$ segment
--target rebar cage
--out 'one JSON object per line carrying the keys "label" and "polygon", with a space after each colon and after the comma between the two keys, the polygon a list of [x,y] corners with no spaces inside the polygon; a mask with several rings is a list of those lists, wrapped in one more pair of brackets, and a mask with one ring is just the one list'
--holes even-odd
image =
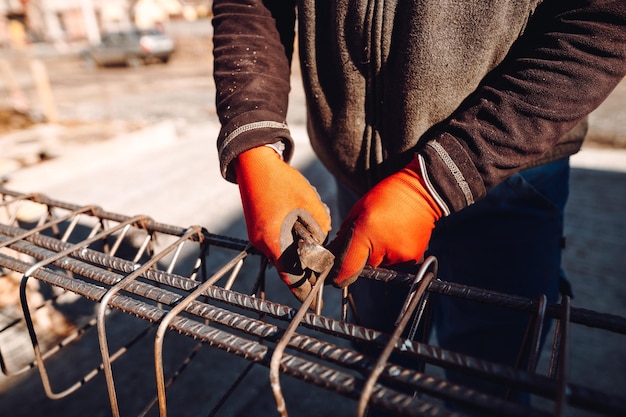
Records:
{"label": "rebar cage", "polygon": [[[465,411],[497,416],[532,416],[565,415],[567,409],[589,411],[597,415],[626,416],[626,398],[614,395],[568,380],[569,327],[578,324],[619,335],[626,335],[626,317],[571,307],[568,296],[553,305],[542,298],[533,300],[442,281],[436,277],[437,259],[428,258],[416,276],[367,267],[360,277],[404,285],[412,289],[391,335],[349,322],[346,318],[351,305],[349,292],[344,290],[336,316],[309,309],[312,297],[324,298],[320,279],[307,303],[296,307],[273,301],[265,283],[267,262],[246,241],[211,233],[199,226],[185,228],[159,223],[146,216],[130,217],[105,211],[98,206],[79,206],[36,194],[25,194],[0,188],[0,285],[13,281],[15,306],[2,308],[0,327],[0,366],[7,379],[38,371],[46,396],[54,400],[79,396],[81,388],[99,378],[103,380],[112,416],[127,415],[123,398],[145,388],[151,393],[138,415],[167,415],[172,399],[167,395],[184,371],[192,367],[199,350],[244,359],[247,364],[212,403],[207,415],[219,415],[222,407],[245,391],[241,382],[254,366],[269,368],[268,381],[278,415],[286,416],[290,409],[283,378],[290,378],[350,400],[356,415],[365,415],[370,408],[388,410],[402,416],[438,416],[461,415]],[[528,366],[512,368],[445,350],[430,343],[429,297],[433,293],[525,312],[529,317],[526,339],[519,352],[529,355]],[[443,371],[450,369],[530,393],[537,400],[529,407],[445,381]],[[47,341],[47,333],[33,317],[41,310],[61,306],[65,296],[87,305],[73,320],[71,333],[59,340]],[[87,346],[96,360],[71,382],[49,371],[62,352]],[[128,371],[128,364],[118,369],[114,362],[135,349],[143,349],[136,366],[152,366],[153,386],[125,385],[120,391],[115,373]],[[553,321],[546,371],[539,369],[539,334],[546,321]],[[21,327],[29,340],[29,354],[14,355],[7,353]],[[178,356],[168,350],[171,335],[194,341],[187,353]],[[420,366],[408,368],[395,358],[410,358]],[[141,325],[128,326],[117,323],[128,316]],[[94,341],[86,343],[89,333]]]}

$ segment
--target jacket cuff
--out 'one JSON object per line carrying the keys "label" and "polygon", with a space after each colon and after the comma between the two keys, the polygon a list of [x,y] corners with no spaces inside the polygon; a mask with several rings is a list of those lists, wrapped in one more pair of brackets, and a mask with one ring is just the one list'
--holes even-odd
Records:
{"label": "jacket cuff", "polygon": [[483,180],[468,154],[456,140],[446,133],[434,140],[429,141],[419,153],[418,158],[423,177],[429,190],[442,209],[445,215],[459,211],[484,197],[486,193]]}
{"label": "jacket cuff", "polygon": [[217,143],[221,174],[228,181],[236,183],[235,173],[231,166],[232,162],[239,154],[255,147],[282,142],[284,146],[282,156],[285,161],[289,162],[293,154],[293,143],[288,126],[285,121],[281,121],[274,113],[262,111],[254,111],[240,115],[223,126],[219,134]]}

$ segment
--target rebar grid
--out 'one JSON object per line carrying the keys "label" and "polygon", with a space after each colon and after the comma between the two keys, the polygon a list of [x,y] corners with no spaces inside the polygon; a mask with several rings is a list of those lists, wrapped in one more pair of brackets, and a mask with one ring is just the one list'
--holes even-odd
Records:
{"label": "rebar grid", "polygon": [[[202,347],[215,347],[270,369],[270,381],[280,416],[288,415],[279,377],[283,373],[358,401],[355,413],[360,416],[371,406],[410,416],[457,416],[443,404],[456,403],[492,416],[534,416],[561,415],[566,405],[614,416],[626,415],[626,399],[567,381],[568,335],[572,323],[626,335],[626,318],[572,307],[567,297],[557,304],[548,304],[544,298],[532,300],[441,281],[436,278],[436,260],[430,258],[416,277],[382,269],[366,268],[361,278],[392,282],[413,288],[398,319],[396,331],[389,335],[346,321],[347,307],[336,319],[307,309],[316,293],[296,309],[264,298],[265,260],[243,240],[212,234],[198,226],[184,228],[158,223],[145,216],[129,217],[105,211],[95,206],[81,206],[60,202],[39,194],[24,194],[0,188],[0,266],[8,273],[21,274],[20,297],[23,316],[0,328],[0,333],[22,322],[27,325],[35,359],[29,364],[11,365],[2,354],[0,343],[0,368],[9,377],[38,368],[48,398],[57,399],[70,395],[101,372],[105,375],[112,415],[121,416],[111,363],[135,346],[137,340],[154,333],[154,365],[157,393],[141,415],[157,405],[161,416],[167,416],[166,391]],[[529,315],[527,337],[519,353],[530,352],[527,369],[515,369],[448,351],[413,338],[419,325],[428,329],[428,295],[436,293],[522,311]],[[30,278],[97,303],[96,317],[61,342],[43,352],[30,314],[43,306],[29,304],[25,292]],[[97,330],[102,363],[69,387],[56,392],[51,385],[45,365],[54,354],[78,341],[89,328]],[[521,405],[451,383],[425,372],[426,365],[440,369],[453,369],[503,384],[511,389],[524,390],[550,401],[553,409],[540,409]],[[108,313],[110,309],[140,318],[149,324],[114,352],[109,352]],[[163,361],[165,334],[174,331],[200,341],[170,377],[165,376]],[[556,321],[549,371],[544,375],[538,371],[539,335],[546,319]],[[255,259],[259,262],[254,286],[249,294],[232,289],[244,264]],[[372,358],[352,348],[330,343],[330,337],[369,345],[383,352]],[[185,244],[196,257],[192,269],[183,275],[175,271]],[[422,365],[413,370],[393,362],[393,353],[413,357]],[[215,266],[212,257],[216,248],[228,253]],[[210,415],[218,415],[219,406],[228,400],[226,394]],[[231,395],[241,378],[226,392]],[[347,291],[343,305],[350,305]]]}

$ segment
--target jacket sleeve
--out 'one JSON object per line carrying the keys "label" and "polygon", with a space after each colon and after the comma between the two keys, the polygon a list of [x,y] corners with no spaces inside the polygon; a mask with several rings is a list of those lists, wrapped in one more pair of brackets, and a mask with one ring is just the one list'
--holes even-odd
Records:
{"label": "jacket sleeve", "polygon": [[479,86],[457,109],[450,117],[428,131],[421,139],[418,154],[422,164],[422,173],[446,212],[457,211],[483,197],[486,192],[514,173],[540,159],[554,147],[559,139],[570,131],[593,110],[599,106],[626,74],[626,0],[545,0],[535,11],[524,32],[501,63],[485,77]]}
{"label": "jacket sleeve", "polygon": [[213,33],[214,78],[216,85],[216,106],[219,119],[222,126],[217,143],[222,175],[230,181],[235,182],[234,174],[230,168],[230,163],[242,152],[257,146],[280,142],[284,144],[283,159],[290,160],[293,145],[286,122],[287,104],[290,87],[290,66],[293,49],[295,25],[295,3],[290,0],[249,0],[245,1],[223,0],[213,0]]}

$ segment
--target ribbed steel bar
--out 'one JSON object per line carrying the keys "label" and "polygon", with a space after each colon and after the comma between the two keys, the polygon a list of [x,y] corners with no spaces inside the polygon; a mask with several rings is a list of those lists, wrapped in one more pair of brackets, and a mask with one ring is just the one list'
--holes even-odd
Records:
{"label": "ribbed steel bar", "polygon": [[7,246],[18,241],[23,240],[30,236],[34,235],[50,228],[63,222],[70,220],[74,218],[78,218],[78,215],[82,213],[86,213],[94,210],[94,206],[85,206],[64,216],[53,219],[51,221],[28,230],[24,230],[24,233],[16,236],[11,239],[5,241],[0,244],[0,248]]}
{"label": "ribbed steel bar", "polygon": [[[441,280],[432,283],[429,290],[431,292],[469,300],[529,313],[536,311],[538,307],[538,301],[526,298],[458,284]],[[626,317],[580,308],[572,308],[570,319],[572,323],[578,324],[626,335]],[[413,276],[411,275],[380,268],[373,268],[366,266],[362,272],[360,277],[386,282],[409,286]],[[560,304],[550,303],[546,308],[546,316],[553,319],[559,319],[561,312]]]}
{"label": "ribbed steel bar", "polygon": [[166,331],[172,320],[185,310],[200,297],[207,288],[213,285],[227,273],[235,268],[248,255],[247,251],[242,251],[233,258],[210,278],[201,284],[192,292],[175,305],[166,315],[161,321],[157,330],[154,345],[155,369],[157,390],[159,403],[159,413],[161,417],[167,417],[167,410],[165,390],[165,379],[163,367],[163,345]]}
{"label": "ribbed steel bar", "polygon": [[52,388],[44,362],[43,356],[41,352],[36,331],[32,321],[26,291],[28,281],[35,271],[55,262],[73,252],[81,249],[105,237],[114,232],[123,228],[127,225],[135,223],[143,219],[139,215],[138,217],[129,219],[115,227],[71,246],[64,251],[53,253],[49,256],[30,266],[23,274],[20,285],[20,299],[22,310],[32,344],[37,365],[46,394],[50,399],[60,399],[74,392],[78,389],[79,385],[75,385],[67,389],[57,393]]}
{"label": "ribbed steel bar", "polygon": [[[429,285],[436,276],[437,263],[435,258],[430,257],[424,263],[416,275],[410,292],[401,311],[400,315],[396,322],[396,327],[384,347],[366,381],[360,396],[357,411],[357,417],[363,417],[365,414],[378,379],[386,367],[387,363],[408,323],[419,304],[424,296]],[[434,265],[433,267],[434,271],[429,271],[430,265]]]}
{"label": "ribbed steel bar", "polygon": [[[9,205],[14,202],[26,200],[49,206],[56,207],[71,211],[80,210],[83,206],[65,202],[50,198],[42,194],[25,194],[10,190],[0,186],[0,193],[3,197],[10,196],[17,200],[5,201],[5,205]],[[239,251],[244,250],[249,243],[244,240],[232,237],[206,233],[203,237],[208,243],[222,247]],[[177,236],[183,235],[188,228],[156,222],[152,219],[148,219],[142,224],[142,228],[147,231],[162,233],[166,235]],[[107,211],[97,206],[95,206],[91,215],[99,219],[109,220],[121,223],[126,221],[131,218],[129,216]]]}
{"label": "ribbed steel bar", "polygon": [[149,269],[171,252],[176,250],[184,241],[200,235],[201,227],[198,226],[189,228],[176,242],[171,244],[158,253],[147,262],[142,265],[133,272],[111,286],[99,301],[97,316],[97,324],[98,336],[103,364],[110,400],[111,407],[114,417],[119,417],[119,410],[111,365],[111,360],[108,347],[108,342],[106,332],[106,322],[105,317],[111,298],[142,275],[144,271]]}
{"label": "ribbed steel bar", "polygon": [[[268,347],[255,340],[250,340],[181,316],[176,316],[171,320],[170,328],[182,334],[195,338],[213,346],[249,360],[268,366],[271,352]],[[281,368],[284,373],[353,398],[358,394],[362,379],[341,371],[285,353],[281,362]],[[380,407],[393,410],[407,416],[422,416],[426,412],[433,416],[450,416],[455,415],[440,406],[423,401],[385,387],[377,386],[372,402]],[[111,307],[154,323],[159,322],[167,312],[137,299],[115,293],[108,302]],[[48,269],[37,269],[32,276],[53,285],[67,284],[68,289],[94,300],[100,300],[106,293],[106,289],[87,283],[76,284],[66,277]],[[12,266],[17,270],[29,268],[28,264],[14,259]],[[9,264],[4,256],[0,255],[0,264]]]}
{"label": "ribbed steel bar", "polygon": [[[442,350],[434,346],[404,341],[396,347],[434,364],[474,372],[482,376],[518,385],[549,398],[556,393],[556,388],[552,380],[538,375],[533,376],[504,367]],[[292,308],[213,286],[205,292],[209,297],[239,307],[278,318],[290,319],[295,312]],[[314,314],[306,314],[303,321],[312,328],[336,335],[379,344],[387,340],[387,336],[376,331]],[[626,410],[624,404],[616,403],[605,395],[569,384],[568,389],[572,394],[568,400],[575,404],[584,404],[589,408],[603,408],[609,411]],[[71,259],[59,260],[59,264],[77,274],[100,281],[109,285],[119,281],[120,275]],[[125,290],[168,305],[177,302],[181,296],[142,282],[133,282]],[[210,310],[206,305],[194,303],[189,311],[201,317],[217,322],[225,314],[222,310],[218,315],[207,315]],[[340,358],[339,363],[350,363],[362,361],[362,357],[354,356],[354,362],[342,351],[323,350],[326,358]],[[256,336],[269,337],[278,333],[278,329],[256,325],[252,326],[245,320],[240,329],[264,329]],[[420,382],[412,389],[425,389],[420,385],[426,378],[403,373],[404,380]],[[36,246],[27,251],[25,242],[19,242],[12,246],[31,255],[38,255]],[[293,343],[297,346],[311,346],[311,342],[301,338],[296,338]],[[446,397],[451,392],[457,392],[452,387],[440,384],[448,393],[438,395]],[[66,289],[77,292],[76,285],[68,285]],[[181,276],[174,280],[168,280],[170,284],[180,280],[185,281]],[[192,282],[185,288],[194,288],[199,284]],[[66,279],[67,284],[76,284],[76,280]],[[129,261],[118,260],[117,265],[124,265]],[[87,292],[82,292],[85,297],[96,299]],[[90,250],[81,250],[79,254],[83,256]],[[226,320],[231,326],[238,321]],[[314,344],[316,351],[320,351],[319,346]],[[51,240],[40,236],[36,239]],[[47,256],[46,252],[37,256]],[[156,271],[146,271],[159,275]],[[58,281],[55,285],[62,286]],[[112,265],[112,261],[105,264]]]}
{"label": "ribbed steel bar", "polygon": [[[429,288],[429,292],[437,293],[521,311],[529,313],[536,312],[538,301],[521,297],[486,290],[445,281],[435,281]],[[621,334],[626,334],[626,317],[619,316],[580,308],[572,308],[570,320],[574,323],[614,332]],[[373,268],[366,266],[360,276],[364,278],[396,283],[402,285],[409,286],[412,281],[412,275],[379,268]],[[70,210],[80,210],[83,206],[68,203],[52,199],[42,194],[31,194],[27,195],[0,187],[0,194],[33,201]],[[240,239],[208,233],[202,237],[210,244],[239,251],[244,250],[249,243]],[[144,230],[178,236],[184,233],[186,229],[181,227],[168,225],[151,220],[147,220],[142,226]],[[128,216],[112,213],[95,206],[93,215],[100,218],[121,222],[128,220]],[[547,306],[546,317],[558,319],[560,312],[560,305],[552,303]]]}
{"label": "ribbed steel bar", "polygon": [[[505,404],[499,404],[497,399],[488,397],[450,384],[395,366],[386,370],[384,377],[389,380],[397,379],[412,390],[419,390],[444,398],[454,398],[458,400],[481,405],[488,409],[487,404],[491,404],[491,408],[508,410],[507,415],[534,415],[523,408],[521,412],[514,413],[515,408]],[[277,326],[241,316],[202,303],[192,302],[186,311],[215,323],[220,323],[230,327],[270,341],[275,341],[282,332]],[[326,343],[301,335],[295,335],[290,341],[289,345],[296,349],[337,364],[347,366],[364,372],[368,372],[370,361],[362,355],[352,351],[336,347]],[[170,305],[177,304],[182,296],[162,290],[155,291],[153,287],[145,283],[135,282],[125,288],[129,292]],[[89,272],[98,270],[86,264],[80,265],[79,261],[69,259],[62,262],[68,269],[91,278],[101,278]],[[118,282],[121,277],[111,272],[105,272],[109,277],[103,281],[108,284]],[[82,294],[95,300],[99,297],[83,291]],[[79,291],[79,286],[74,285],[65,288],[72,291]],[[75,280],[65,280],[69,283],[75,283]],[[61,285],[58,281],[50,284]]]}
{"label": "ribbed steel bar", "polygon": [[324,271],[320,273],[315,284],[290,322],[288,326],[275,348],[270,361],[270,384],[276,401],[278,413],[283,417],[288,417],[285,401],[280,380],[280,365],[282,361],[286,347],[294,336],[308,310],[312,305],[314,300],[320,301],[319,295],[322,288],[325,284],[324,282],[333,264],[329,264]]}
{"label": "ribbed steel bar", "polygon": [[[161,321],[185,296],[174,291],[179,290],[194,294],[180,311],[172,312],[163,327],[178,332],[257,363],[271,367],[271,356],[280,358],[280,372],[356,399],[363,397],[364,375],[371,375],[372,369],[378,369],[380,383],[374,383],[369,402],[372,406],[393,410],[402,415],[448,415],[448,411],[433,403],[408,396],[405,392],[415,391],[437,398],[471,406],[491,415],[546,415],[543,411],[525,408],[429,376],[382,360],[375,361],[349,349],[340,348],[317,338],[293,332],[286,339],[289,350],[307,355],[303,358],[290,352],[273,356],[271,345],[279,342],[286,332],[281,327],[207,304],[217,302],[248,312],[289,322],[295,331],[294,317],[299,311],[290,307],[230,290],[230,284],[239,272],[234,269],[225,288],[202,284],[171,272],[182,247],[176,246],[174,259],[165,272],[150,266],[156,262],[152,253],[147,264],[139,265],[139,254],[131,262],[113,256],[130,227],[149,235],[160,234],[181,238],[189,230],[144,219],[138,224],[128,222],[131,217],[106,212],[100,208],[80,206],[56,201],[41,195],[6,192],[0,187],[2,202],[11,224],[17,225],[17,206],[28,200],[47,206],[48,217],[41,217],[36,226],[38,232],[0,224],[0,248],[4,246],[39,260],[33,264],[0,253],[1,266],[76,293],[97,302],[113,287],[130,274],[134,278],[123,285],[123,292],[112,294],[102,304],[154,323]],[[528,370],[517,370],[440,349],[435,346],[404,339],[394,340],[391,336],[363,327],[309,312],[303,311],[301,325],[324,334],[389,348],[436,366],[463,372],[530,392],[554,401],[554,415],[559,415],[566,404],[608,415],[621,416],[626,414],[626,400],[567,382],[567,337],[570,322],[626,335],[626,318],[583,309],[572,308],[567,300],[552,304],[432,279],[425,291],[526,312],[532,319],[528,331],[531,359]],[[105,220],[127,225],[108,254],[87,248],[82,241],[81,248],[65,242],[69,229],[61,240],[39,234],[44,229],[53,229],[61,223],[76,224],[84,216],[99,220],[106,235],[112,232],[103,225]],[[545,317],[557,322],[550,375],[536,374],[537,336]],[[246,241],[211,234],[203,230],[191,237],[189,241],[237,251],[243,250],[249,245]],[[367,267],[361,277],[409,286],[414,276]],[[52,216],[52,208],[68,210],[62,221]],[[194,268],[194,275],[204,259],[202,252]],[[66,275],[53,271],[48,265],[63,269]],[[312,362],[308,357],[324,361],[329,365]],[[197,301],[197,296],[203,296],[204,302]],[[403,387],[399,392],[391,387]]]}
{"label": "ribbed steel bar", "polygon": [[[201,304],[195,305],[193,311],[197,312],[198,316],[203,317],[215,322],[220,322],[225,324],[229,324],[242,330],[249,329],[247,330],[256,329],[255,335],[261,337],[268,337],[279,333],[279,329],[274,326],[270,326],[261,322],[251,326],[250,320],[236,320],[232,318],[232,315],[225,311],[219,311],[216,313],[208,315],[207,310],[211,312],[211,308]],[[327,347],[322,349],[323,345],[318,342],[314,342],[302,336],[299,336],[293,340],[296,346],[311,346],[316,351],[324,352],[326,358],[331,359],[335,358],[336,363],[342,363],[348,359],[348,353],[342,350],[334,352]],[[170,293],[169,297],[161,296],[158,297],[160,301],[169,304],[175,303],[179,296]],[[347,362],[354,363],[363,363],[363,359],[361,355],[352,355],[355,359]],[[118,281],[117,276],[106,280],[109,283]],[[77,272],[85,273],[84,269],[71,268]],[[148,287],[147,284],[136,283],[137,287]],[[70,266],[74,261],[68,260],[65,266]],[[418,381],[426,380],[423,378],[412,378]],[[396,367],[394,373],[400,372]],[[450,392],[457,392],[457,390],[451,389]],[[404,379],[408,381],[406,373]],[[129,288],[127,290],[134,290],[135,288]],[[152,288],[146,288],[148,292]],[[469,397],[465,393],[463,397]],[[336,359],[341,357],[341,361]],[[136,294],[140,291],[134,291]],[[361,370],[366,371],[366,369]]]}
{"label": "ribbed steel bar", "polygon": [[[544,395],[550,396],[556,393],[554,385],[549,379],[537,375],[533,376],[504,367],[442,350],[434,346],[412,342],[404,342],[401,347],[405,352],[413,354],[429,363],[477,374],[481,376],[507,383]],[[289,307],[215,287],[207,289],[206,295],[213,299],[277,318],[289,319],[295,314],[295,310]],[[373,343],[381,343],[387,336],[379,332],[322,316],[307,313],[303,321],[304,325],[332,334]],[[598,407],[610,410],[619,410],[625,408],[601,393],[573,385],[568,390],[575,394],[568,401],[590,407]],[[98,257],[100,261],[109,260],[101,264],[111,267],[119,268],[124,271],[136,271],[137,265],[131,262],[113,258],[84,248],[77,255],[92,260]],[[187,290],[195,288],[198,284],[178,276],[148,269],[144,275],[150,278],[157,278],[156,281]],[[107,275],[102,269],[84,264],[81,268],[70,268],[73,272],[97,279]],[[159,301],[163,301],[165,296],[161,290],[148,286],[145,291],[158,293]],[[30,240],[51,243],[54,239],[43,236],[31,236]],[[37,248],[26,252],[33,256],[48,256],[48,254],[37,255]],[[57,242],[58,249],[65,247],[69,244]],[[64,261],[67,267],[71,266],[70,261]],[[105,282],[112,282],[110,277]],[[119,276],[112,281],[118,280]]]}

